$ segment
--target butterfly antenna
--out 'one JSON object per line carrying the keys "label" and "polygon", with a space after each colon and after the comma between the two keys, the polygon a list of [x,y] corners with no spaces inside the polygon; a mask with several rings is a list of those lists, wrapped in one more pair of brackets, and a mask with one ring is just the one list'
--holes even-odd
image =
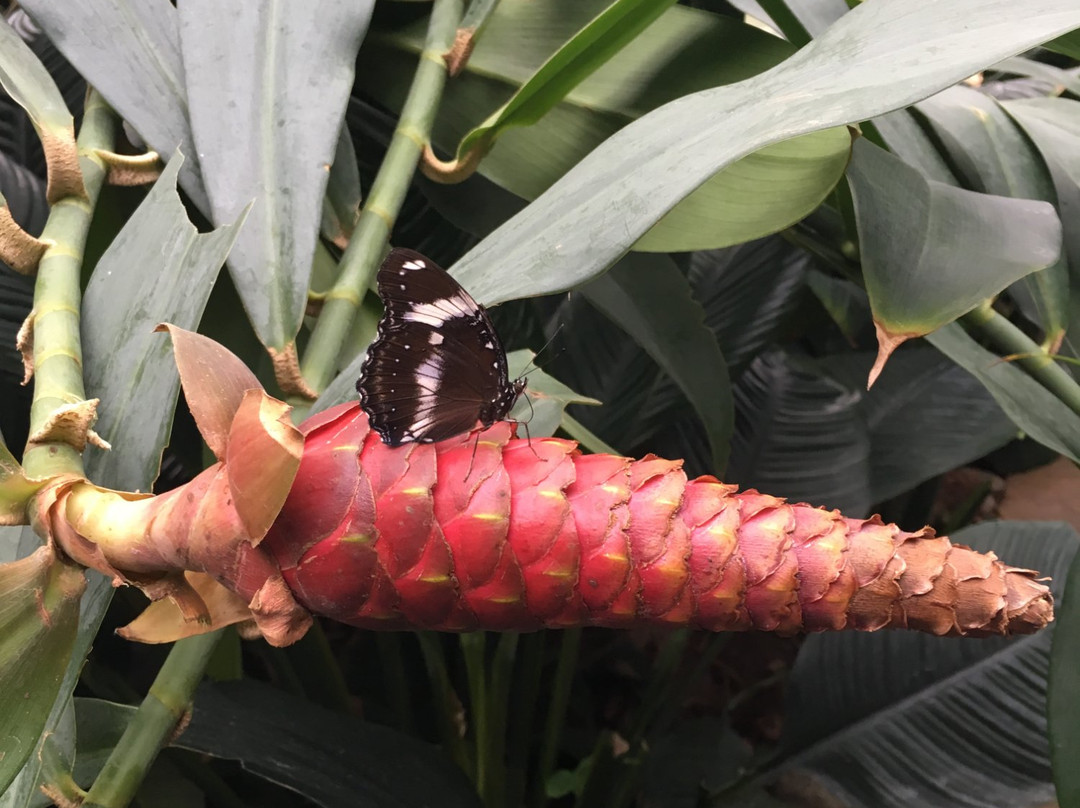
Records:
{"label": "butterfly antenna", "polygon": [[[535,364],[536,358],[544,352],[552,343],[562,329],[564,324],[560,324],[558,326],[551,336],[536,354],[534,354],[531,360],[525,367],[527,368],[531,365],[534,365],[533,370],[538,370],[539,366]],[[524,370],[519,378],[524,377],[534,371]]]}

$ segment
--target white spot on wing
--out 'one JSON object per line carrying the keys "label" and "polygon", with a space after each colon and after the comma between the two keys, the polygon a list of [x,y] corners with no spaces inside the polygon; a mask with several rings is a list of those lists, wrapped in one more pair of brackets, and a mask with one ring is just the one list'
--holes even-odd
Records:
{"label": "white spot on wing", "polygon": [[429,334],[429,344],[433,346],[439,346],[444,342],[444,338],[442,334],[438,332],[433,332]]}
{"label": "white spot on wing", "polygon": [[403,263],[402,266],[404,269],[415,270],[423,269],[426,265],[421,261],[411,260]]}

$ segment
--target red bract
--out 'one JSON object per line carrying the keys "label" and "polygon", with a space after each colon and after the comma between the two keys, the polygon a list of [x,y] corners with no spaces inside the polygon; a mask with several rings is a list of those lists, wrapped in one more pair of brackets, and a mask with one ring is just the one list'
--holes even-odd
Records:
{"label": "red bract", "polygon": [[136,640],[165,641],[244,621],[274,644],[289,644],[304,633],[313,613],[369,628],[522,630],[581,625],[627,627],[649,622],[721,630],[760,629],[781,632],[908,627],[943,635],[1029,634],[1052,620],[1052,596],[1033,571],[1017,569],[922,529],[912,534],[874,518],[862,520],[723,484],[710,476],[688,481],[678,461],[581,454],[574,442],[557,439],[515,440],[507,423],[436,444],[409,444],[392,450],[381,442],[356,404],[341,405],[307,420],[299,431],[288,422],[286,405],[269,397],[237,358],[205,337],[171,327],[181,378],[194,418],[219,461],[185,486],[158,497],[105,490],[77,477],[52,479],[35,497],[35,525],[62,553],[123,583],[136,584],[157,602],[122,633]]}
{"label": "red bract", "polygon": [[934,534],[929,527],[910,534],[875,517],[863,520],[750,491],[741,492],[708,476],[688,481],[678,461],[580,454],[574,442],[556,439],[512,440],[506,423],[482,432],[478,445],[470,435],[431,445],[413,444],[390,450],[369,428],[365,414],[355,405],[341,405],[306,421],[304,455],[287,500],[261,546],[275,558],[296,599],[314,612],[368,628],[400,628],[521,630],[578,625],[623,627],[649,622],[723,630],[759,629],[784,632],[905,627],[943,635],[1030,633],[1052,620],[1052,597],[1033,571],[1014,568]]}

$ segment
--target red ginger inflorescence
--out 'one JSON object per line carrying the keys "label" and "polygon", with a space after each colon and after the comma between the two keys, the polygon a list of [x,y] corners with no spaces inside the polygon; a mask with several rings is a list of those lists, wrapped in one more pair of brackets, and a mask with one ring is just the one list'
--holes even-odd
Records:
{"label": "red ginger inflorescence", "polygon": [[864,520],[726,485],[709,476],[688,481],[679,461],[581,454],[574,442],[558,439],[513,440],[509,424],[498,424],[484,432],[430,445],[414,444],[392,450],[381,442],[356,404],[337,406],[304,422],[304,454],[286,502],[259,548],[274,557],[295,599],[313,612],[366,628],[517,629],[582,625],[624,627],[649,622],[723,630],[758,629],[781,632],[904,627],[945,635],[975,636],[1036,631],[1052,619],[1052,596],[1032,571],[1015,568],[933,534],[929,527],[910,534],[876,517]]}

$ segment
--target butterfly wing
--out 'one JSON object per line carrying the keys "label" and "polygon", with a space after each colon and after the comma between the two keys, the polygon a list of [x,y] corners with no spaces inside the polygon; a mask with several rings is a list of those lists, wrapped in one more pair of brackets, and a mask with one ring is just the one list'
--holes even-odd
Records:
{"label": "butterfly wing", "polygon": [[478,420],[491,424],[492,407],[509,385],[505,353],[485,310],[443,269],[415,251],[395,249],[378,272],[378,288],[386,310],[356,386],[373,427],[389,446],[410,442],[435,442],[471,430]]}

